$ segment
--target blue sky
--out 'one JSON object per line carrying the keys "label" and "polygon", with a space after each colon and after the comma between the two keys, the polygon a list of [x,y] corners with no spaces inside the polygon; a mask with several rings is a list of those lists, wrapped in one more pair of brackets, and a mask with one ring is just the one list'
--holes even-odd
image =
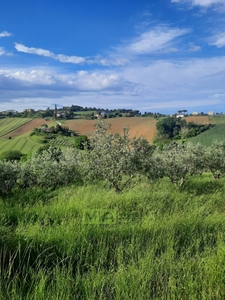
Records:
{"label": "blue sky", "polygon": [[155,112],[173,113],[180,109],[187,109],[189,113],[194,111],[205,112],[212,110],[216,112],[225,112],[225,0],[161,0],[155,1],[137,0],[115,0],[111,1],[95,0],[41,0],[37,1],[19,0],[1,0],[0,7],[0,110],[13,109],[20,111],[26,108],[45,109],[55,105],[80,105],[85,107],[114,108],[129,108]]}

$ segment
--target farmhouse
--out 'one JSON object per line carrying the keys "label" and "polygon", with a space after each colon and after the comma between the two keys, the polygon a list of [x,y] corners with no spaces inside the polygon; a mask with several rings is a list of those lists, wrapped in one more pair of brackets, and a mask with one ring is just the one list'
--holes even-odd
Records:
{"label": "farmhouse", "polygon": [[208,114],[209,115],[214,115],[214,112],[213,111],[209,111]]}
{"label": "farmhouse", "polygon": [[17,112],[18,114],[18,111],[12,110],[5,110],[7,111],[2,111],[1,114],[4,115],[10,114],[15,115]]}
{"label": "farmhouse", "polygon": [[184,118],[185,115],[183,114],[177,114],[176,117],[179,118]]}
{"label": "farmhouse", "polygon": [[25,112],[32,113],[36,112],[35,111],[35,110],[31,108],[29,108],[27,109],[22,110]]}
{"label": "farmhouse", "polygon": [[198,115],[198,112],[193,112],[192,115]]}

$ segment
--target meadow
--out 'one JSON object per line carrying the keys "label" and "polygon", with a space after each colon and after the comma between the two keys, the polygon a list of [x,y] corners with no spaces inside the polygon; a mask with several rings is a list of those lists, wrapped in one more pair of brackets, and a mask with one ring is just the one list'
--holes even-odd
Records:
{"label": "meadow", "polygon": [[5,152],[11,150],[17,150],[23,153],[23,154],[27,154],[32,152],[38,150],[42,144],[36,141],[31,139],[29,136],[29,134],[25,134],[11,139],[8,139],[0,138],[0,153]]}
{"label": "meadow", "polygon": [[225,140],[225,124],[221,123],[219,123],[210,129],[202,133],[197,136],[190,139],[189,141],[195,144],[199,143],[205,146],[211,146],[214,140],[223,141]]}
{"label": "meadow", "polygon": [[[225,298],[224,272],[225,254],[225,206],[224,202],[225,180],[216,181],[207,172],[203,175],[191,177],[179,190],[165,178],[153,183],[144,180],[132,190],[117,195],[113,190],[109,190],[104,182],[95,182],[85,185],[76,184],[53,191],[41,189],[35,189],[23,191],[16,191],[11,195],[2,195],[0,199],[0,230],[1,234],[0,245],[0,299],[28,300],[33,299],[62,299],[108,299],[135,299],[178,299],[221,300]],[[107,211],[112,217],[104,218]]]}

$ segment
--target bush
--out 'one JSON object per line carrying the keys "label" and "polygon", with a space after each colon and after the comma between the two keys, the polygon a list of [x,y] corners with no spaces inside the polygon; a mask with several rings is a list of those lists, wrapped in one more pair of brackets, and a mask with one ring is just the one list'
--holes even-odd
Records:
{"label": "bush", "polygon": [[8,150],[10,151],[6,151],[1,154],[1,158],[2,160],[11,161],[18,161],[26,154],[24,154],[17,150]]}
{"label": "bush", "polygon": [[85,143],[89,142],[88,141],[88,139],[86,135],[81,135],[77,137],[75,137],[75,141],[74,144],[76,149],[84,150],[85,146]]}
{"label": "bush", "polygon": [[1,162],[0,160],[0,171],[1,169],[0,176],[0,191],[7,193],[8,193],[15,187],[18,177],[18,175],[20,171],[20,166],[18,163],[7,161]]}

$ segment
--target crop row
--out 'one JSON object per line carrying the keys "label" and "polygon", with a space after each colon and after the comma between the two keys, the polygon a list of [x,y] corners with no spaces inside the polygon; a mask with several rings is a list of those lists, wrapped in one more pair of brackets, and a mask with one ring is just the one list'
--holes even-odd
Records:
{"label": "crop row", "polygon": [[0,120],[0,137],[1,137],[7,134],[21,126],[27,123],[33,119],[30,118],[6,118],[8,119],[4,119]]}
{"label": "crop row", "polygon": [[5,140],[1,139],[0,144],[0,152],[3,152],[11,150],[16,150],[20,151],[25,154],[33,151],[38,149],[40,145],[24,137],[20,137],[13,139],[9,140]]}
{"label": "crop row", "polygon": [[73,145],[74,144],[66,140],[60,139],[51,139],[49,142],[50,144],[55,145],[65,146],[72,147]]}

